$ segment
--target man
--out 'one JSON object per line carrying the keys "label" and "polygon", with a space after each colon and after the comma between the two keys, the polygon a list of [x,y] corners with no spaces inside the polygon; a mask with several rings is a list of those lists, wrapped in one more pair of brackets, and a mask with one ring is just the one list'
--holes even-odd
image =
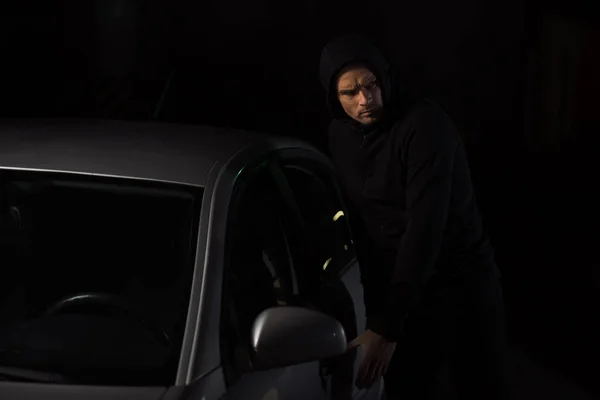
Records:
{"label": "man", "polygon": [[349,348],[361,347],[363,356],[355,384],[360,388],[370,386],[383,375],[388,399],[430,399],[441,372],[448,366],[461,398],[505,398],[504,360],[506,345],[502,292],[491,246],[485,233],[476,203],[465,153],[457,130],[441,109],[426,100],[413,100],[404,95],[383,55],[360,35],[348,35],[333,40],[323,48],[320,64],[320,77],[327,94],[327,102],[333,117],[329,130],[329,145],[340,183],[346,195],[357,254],[360,264],[367,318],[367,330],[349,343]]}

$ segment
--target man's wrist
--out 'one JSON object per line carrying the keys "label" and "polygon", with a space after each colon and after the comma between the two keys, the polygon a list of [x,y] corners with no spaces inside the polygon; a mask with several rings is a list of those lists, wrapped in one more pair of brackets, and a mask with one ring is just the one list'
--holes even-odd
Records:
{"label": "man's wrist", "polygon": [[367,323],[366,329],[371,331],[383,337],[390,342],[397,342],[401,335],[406,317],[406,315],[398,315],[393,318],[385,318],[383,317],[372,320],[368,320]]}
{"label": "man's wrist", "polygon": [[385,329],[385,320],[382,314],[377,316],[371,317],[367,317],[367,319],[365,328],[366,330],[370,330],[376,333],[381,334]]}

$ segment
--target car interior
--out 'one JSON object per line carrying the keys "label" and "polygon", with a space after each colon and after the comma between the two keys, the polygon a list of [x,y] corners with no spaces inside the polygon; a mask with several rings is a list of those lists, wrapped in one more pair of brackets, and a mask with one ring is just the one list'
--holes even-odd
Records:
{"label": "car interior", "polygon": [[201,192],[187,187],[113,178],[101,178],[83,175],[1,170],[0,175],[0,265],[4,273],[0,283],[0,380],[37,380],[39,375],[11,372],[10,368],[52,373],[50,380],[79,384],[124,385],[170,384],[174,382],[187,313],[193,268]]}

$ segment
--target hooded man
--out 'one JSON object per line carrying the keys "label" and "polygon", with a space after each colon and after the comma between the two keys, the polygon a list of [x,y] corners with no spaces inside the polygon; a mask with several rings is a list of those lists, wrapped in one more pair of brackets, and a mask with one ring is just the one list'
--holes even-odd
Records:
{"label": "hooded man", "polygon": [[448,116],[437,106],[425,100],[413,100],[402,91],[390,66],[382,54],[366,39],[358,35],[346,35],[329,42],[321,52],[320,77],[333,118],[329,128],[329,147],[339,180],[346,197],[357,255],[360,265],[367,319],[366,331],[350,342],[349,348],[361,347],[363,356],[355,384],[360,388],[370,386],[383,376],[388,399],[429,399],[443,369],[448,367],[461,398],[499,398],[505,395],[505,365],[506,343],[503,302],[499,271],[477,207],[466,156],[459,134]]}

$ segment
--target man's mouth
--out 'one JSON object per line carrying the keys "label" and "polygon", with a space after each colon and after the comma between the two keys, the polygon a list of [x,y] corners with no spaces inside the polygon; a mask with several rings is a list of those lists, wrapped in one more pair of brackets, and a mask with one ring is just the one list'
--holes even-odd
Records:
{"label": "man's mouth", "polygon": [[367,110],[360,113],[361,116],[366,116],[371,115],[377,112],[380,109],[370,109],[372,110]]}

